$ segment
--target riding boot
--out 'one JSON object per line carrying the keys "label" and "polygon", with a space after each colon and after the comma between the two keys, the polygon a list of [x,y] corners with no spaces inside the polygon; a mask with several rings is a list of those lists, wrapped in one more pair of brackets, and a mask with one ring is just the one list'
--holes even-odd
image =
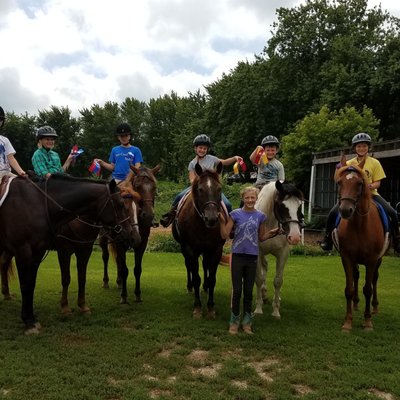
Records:
{"label": "riding boot", "polygon": [[176,206],[172,206],[172,208],[165,214],[163,214],[161,219],[160,220],[160,224],[164,227],[166,228],[167,227],[174,221],[176,215],[177,209],[177,207]]}
{"label": "riding boot", "polygon": [[252,320],[253,318],[251,314],[246,312],[244,315],[242,323],[242,327],[243,331],[247,334],[253,334],[252,327]]}
{"label": "riding boot", "polygon": [[240,314],[236,316],[232,311],[231,313],[231,317],[230,321],[229,328],[228,332],[233,335],[235,335],[238,333],[239,327],[240,318]]}
{"label": "riding boot", "polygon": [[322,242],[320,242],[320,247],[325,251],[329,251],[333,249],[333,242],[332,235],[332,231],[329,232],[328,231],[324,237]]}
{"label": "riding boot", "polygon": [[159,223],[156,221],[155,216],[152,221],[152,227],[155,228],[159,227]]}

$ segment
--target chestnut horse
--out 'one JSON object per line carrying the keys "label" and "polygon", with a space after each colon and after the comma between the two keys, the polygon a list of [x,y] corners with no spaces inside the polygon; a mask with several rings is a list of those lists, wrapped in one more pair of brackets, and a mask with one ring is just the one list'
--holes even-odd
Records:
{"label": "chestnut horse", "polygon": [[347,304],[345,320],[342,328],[343,332],[352,330],[353,308],[357,308],[359,300],[358,295],[359,264],[365,265],[365,283],[363,289],[365,300],[364,321],[363,326],[365,330],[373,330],[371,315],[371,297],[374,314],[378,312],[377,284],[379,267],[383,256],[389,246],[388,234],[385,235],[384,229],[377,206],[372,199],[366,176],[362,169],[364,165],[364,161],[357,166],[346,166],[346,156],[342,156],[341,163],[342,167],[338,168],[335,173],[335,178],[338,188],[340,222],[334,234],[334,242],[340,254],[346,278],[345,296]]}
{"label": "chestnut horse", "polygon": [[174,238],[180,245],[187,271],[187,284],[189,291],[193,286],[195,295],[193,317],[200,317],[202,313],[202,307],[200,297],[200,287],[201,279],[199,273],[199,256],[202,255],[204,278],[203,286],[208,292],[208,317],[215,318],[214,299],[214,293],[217,269],[222,253],[225,241],[221,236],[218,215],[221,210],[221,188],[220,173],[223,165],[219,162],[216,172],[210,171],[203,171],[200,165],[196,163],[195,170],[197,175],[191,186],[191,191],[178,213],[172,228]]}
{"label": "chestnut horse", "polygon": [[257,264],[256,281],[257,293],[255,314],[263,314],[262,307],[267,300],[266,277],[268,267],[267,254],[272,254],[276,259],[276,268],[274,282],[274,296],[272,302],[272,316],[279,319],[280,315],[281,288],[283,284],[283,278],[284,268],[289,255],[290,245],[299,243],[301,238],[301,230],[303,222],[303,215],[300,208],[303,201],[303,193],[293,185],[276,181],[276,183],[269,183],[264,186],[260,192],[255,207],[267,216],[267,230],[279,227],[283,230],[283,234],[259,243],[259,254]]}
{"label": "chestnut horse", "polygon": [[38,268],[45,255],[46,250],[50,248],[56,234],[61,226],[76,218],[80,215],[86,215],[90,222],[106,229],[111,236],[121,235],[126,242],[130,244],[132,228],[129,222],[129,216],[125,208],[115,181],[108,182],[77,178],[73,178],[66,175],[52,175],[48,180],[36,183],[27,178],[15,178],[10,185],[8,195],[0,208],[0,260],[2,269],[9,265],[10,257],[15,256],[18,273],[22,298],[21,317],[26,326],[25,334],[39,333],[40,325],[34,313],[33,306],[34,293]]}
{"label": "chestnut horse", "polygon": [[[160,171],[160,165],[153,168],[143,167],[137,168],[131,165],[131,170],[126,179],[120,185],[122,191],[130,193],[137,204],[137,218],[141,240],[133,246],[134,256],[134,267],[135,285],[134,290],[136,302],[141,302],[141,285],[142,263],[144,253],[146,249],[150,232],[154,218],[154,205],[157,188],[157,182],[155,175]],[[102,254],[104,267],[103,284],[104,289],[109,287],[108,265],[109,257],[109,251],[108,247],[109,243],[116,260],[118,277],[117,282],[121,289],[121,304],[127,303],[127,280],[129,272],[126,262],[127,247],[122,243],[114,241],[110,241],[105,237],[101,237],[99,243],[102,249]]]}

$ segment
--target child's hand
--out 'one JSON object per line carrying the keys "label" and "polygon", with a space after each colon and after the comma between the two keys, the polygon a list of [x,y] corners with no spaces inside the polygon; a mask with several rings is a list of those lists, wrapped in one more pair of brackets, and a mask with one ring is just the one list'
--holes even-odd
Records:
{"label": "child's hand", "polygon": [[271,238],[275,237],[276,236],[281,233],[281,229],[279,227],[272,229],[269,231],[268,231],[267,235],[268,239]]}

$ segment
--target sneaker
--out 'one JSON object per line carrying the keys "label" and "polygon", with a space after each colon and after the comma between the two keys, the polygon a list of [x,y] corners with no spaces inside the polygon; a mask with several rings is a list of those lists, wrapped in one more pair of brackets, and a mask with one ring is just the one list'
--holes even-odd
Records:
{"label": "sneaker", "polygon": [[238,333],[239,325],[240,324],[235,323],[231,323],[229,327],[229,328],[228,332],[233,335],[236,335]]}
{"label": "sneaker", "polygon": [[246,325],[242,325],[243,332],[250,335],[254,334],[252,330],[252,325],[250,324],[244,324]]}

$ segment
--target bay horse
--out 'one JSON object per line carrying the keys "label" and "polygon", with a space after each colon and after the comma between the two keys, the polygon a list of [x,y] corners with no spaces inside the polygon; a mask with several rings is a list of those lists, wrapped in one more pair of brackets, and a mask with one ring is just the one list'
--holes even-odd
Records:
{"label": "bay horse", "polygon": [[335,245],[339,251],[346,278],[345,294],[346,300],[346,313],[342,331],[348,332],[352,329],[353,309],[357,309],[359,300],[358,296],[359,264],[365,265],[365,281],[363,289],[365,304],[363,328],[367,330],[373,330],[373,325],[371,315],[371,297],[374,314],[378,312],[377,282],[379,276],[378,271],[385,253],[389,245],[388,234],[385,234],[378,208],[373,200],[366,176],[362,169],[365,161],[361,162],[358,166],[346,166],[346,159],[343,154],[340,163],[341,167],[336,170],[334,178],[338,188],[340,222],[333,237]]}
{"label": "bay horse", "polygon": [[192,183],[190,192],[184,203],[178,212],[172,227],[173,236],[180,245],[185,261],[187,273],[187,286],[189,291],[193,286],[195,299],[194,303],[193,316],[199,318],[202,314],[202,306],[200,296],[200,289],[201,279],[199,273],[199,256],[202,256],[204,278],[203,287],[208,291],[208,317],[215,318],[214,299],[214,291],[216,283],[216,274],[225,241],[221,236],[218,215],[221,211],[221,198],[222,188],[220,174],[223,165],[219,163],[215,172],[207,170],[203,171],[201,166],[197,163],[195,169],[197,175]]}
{"label": "bay horse", "polygon": [[51,248],[55,236],[61,226],[82,215],[86,216],[93,225],[102,226],[112,238],[119,235],[126,244],[130,243],[132,234],[132,227],[129,220],[129,215],[123,204],[123,200],[117,187],[115,181],[107,182],[54,174],[49,179],[37,183],[27,178],[16,177],[10,184],[8,195],[0,208],[0,257],[2,270],[10,259],[14,255],[18,273],[22,300],[21,317],[25,325],[25,334],[35,334],[39,332],[40,324],[34,314],[33,302],[38,268],[45,255],[47,249]]}
{"label": "bay horse", "polygon": [[[142,264],[143,256],[147,246],[151,228],[154,220],[154,206],[157,187],[157,182],[155,175],[160,171],[160,166],[158,165],[152,169],[142,166],[139,168],[131,166],[131,170],[125,180],[120,183],[121,190],[130,193],[137,205],[137,218],[140,237],[140,241],[133,246],[134,256],[134,274],[135,278],[134,293],[136,302],[141,302],[141,284]],[[108,265],[109,257],[109,244],[116,261],[117,267],[117,282],[121,290],[120,304],[127,304],[127,282],[129,271],[126,260],[127,247],[122,243],[115,241],[110,241],[105,237],[101,237],[99,243],[101,248],[104,267],[103,284],[104,289],[109,287]]]}
{"label": "bay horse", "polygon": [[262,305],[267,302],[267,296],[266,277],[268,269],[268,264],[267,255],[270,254],[276,258],[276,269],[273,283],[274,287],[274,295],[272,301],[272,316],[278,319],[281,317],[280,313],[281,291],[283,280],[284,268],[289,256],[290,249],[290,245],[298,244],[301,239],[301,230],[303,222],[303,215],[301,211],[301,205],[304,199],[303,193],[292,184],[276,181],[275,183],[271,182],[263,186],[260,192],[256,203],[255,208],[263,212],[267,217],[267,230],[280,227],[284,233],[266,241],[259,243],[259,255],[257,261],[257,269],[255,282],[257,290],[255,314],[263,314]]}

